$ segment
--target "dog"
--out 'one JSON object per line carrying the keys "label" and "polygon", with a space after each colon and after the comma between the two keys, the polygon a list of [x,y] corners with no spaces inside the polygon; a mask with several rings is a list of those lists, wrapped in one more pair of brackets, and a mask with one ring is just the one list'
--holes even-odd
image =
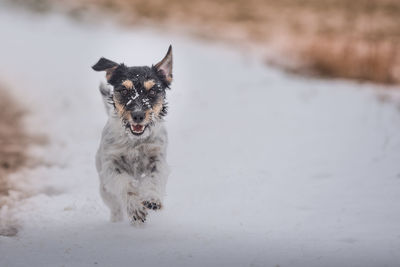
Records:
{"label": "dog", "polygon": [[103,130],[100,144],[96,156],[96,167],[100,181],[100,194],[104,202],[110,210],[110,221],[115,222],[123,220],[126,214],[132,224],[141,224],[145,222],[149,210],[160,210],[163,206],[163,201],[169,169],[166,162],[167,132],[162,119],[167,113],[166,90],[170,88],[172,80],[172,48],[170,45],[168,51],[163,60],[152,66],[140,66],[128,67],[105,58],[101,58],[92,68],[96,71],[105,71],[107,84],[100,84],[100,92],[105,103],[108,116],[108,120]]}

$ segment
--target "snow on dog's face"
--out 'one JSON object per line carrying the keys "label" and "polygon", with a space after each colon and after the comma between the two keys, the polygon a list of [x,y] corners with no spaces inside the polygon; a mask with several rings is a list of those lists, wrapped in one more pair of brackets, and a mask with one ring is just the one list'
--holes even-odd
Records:
{"label": "snow on dog's face", "polygon": [[106,76],[107,80],[114,88],[111,101],[114,105],[116,112],[121,119],[123,123],[130,131],[134,135],[141,135],[156,122],[166,115],[167,109],[165,101],[165,91],[169,86],[172,81],[172,48],[170,46],[166,55],[159,63],[150,67],[146,66],[138,67],[128,67],[123,64],[118,64],[102,57],[92,68],[97,71],[106,71]]}

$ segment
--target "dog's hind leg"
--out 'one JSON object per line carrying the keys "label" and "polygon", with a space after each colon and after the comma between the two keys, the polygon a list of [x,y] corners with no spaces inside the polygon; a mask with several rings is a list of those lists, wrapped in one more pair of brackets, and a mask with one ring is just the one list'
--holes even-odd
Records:
{"label": "dog's hind leg", "polygon": [[110,221],[115,222],[122,221],[124,216],[123,215],[122,203],[118,197],[107,191],[103,185],[101,185],[100,188],[100,194],[105,204],[109,207],[110,211]]}

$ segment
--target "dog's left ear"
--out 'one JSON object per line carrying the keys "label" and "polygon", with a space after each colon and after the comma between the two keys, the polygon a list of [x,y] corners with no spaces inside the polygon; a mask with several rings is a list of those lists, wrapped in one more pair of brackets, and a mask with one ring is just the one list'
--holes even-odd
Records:
{"label": "dog's left ear", "polygon": [[115,62],[108,59],[102,57],[96,64],[92,66],[92,69],[96,71],[106,71],[106,77],[107,81],[109,81],[114,71],[118,66],[119,64]]}
{"label": "dog's left ear", "polygon": [[158,63],[154,66],[157,70],[159,72],[163,74],[167,83],[170,84],[172,81],[172,76],[173,78],[172,71],[173,62],[172,51],[172,46],[170,45],[167,53],[165,57]]}

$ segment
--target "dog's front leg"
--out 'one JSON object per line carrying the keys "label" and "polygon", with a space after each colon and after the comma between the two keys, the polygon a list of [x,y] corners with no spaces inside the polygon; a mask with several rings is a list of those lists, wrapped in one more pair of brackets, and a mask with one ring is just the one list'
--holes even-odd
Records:
{"label": "dog's front leg", "polygon": [[123,196],[126,197],[125,204],[126,202],[126,207],[128,218],[130,219],[131,223],[136,224],[141,222],[145,222],[147,214],[147,213],[146,209],[141,200],[139,193],[139,181],[133,178],[131,178],[125,192],[123,192]]}
{"label": "dog's front leg", "polygon": [[140,195],[142,200],[142,204],[148,209],[157,210],[162,208],[162,201],[165,194],[165,189],[168,175],[169,171],[166,162],[162,153],[156,153],[160,150],[152,150],[148,156],[147,154],[147,159],[145,171],[141,174]]}

